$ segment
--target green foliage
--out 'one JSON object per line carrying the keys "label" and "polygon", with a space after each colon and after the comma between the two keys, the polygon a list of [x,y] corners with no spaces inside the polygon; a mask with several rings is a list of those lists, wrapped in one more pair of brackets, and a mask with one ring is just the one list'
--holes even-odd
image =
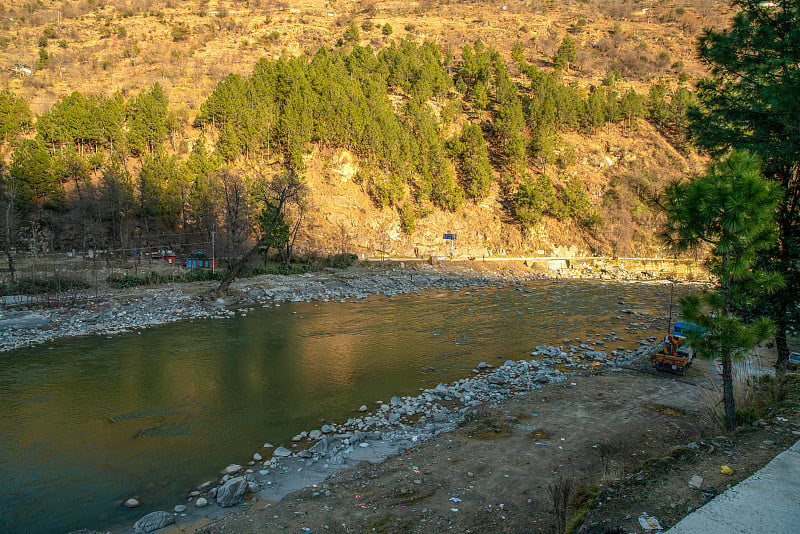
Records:
{"label": "green foliage", "polygon": [[786,193],[778,214],[779,235],[777,245],[760,253],[760,263],[784,274],[787,289],[762,299],[753,309],[758,313],[768,313],[777,323],[778,368],[782,368],[788,356],[786,337],[789,327],[800,320],[797,304],[800,297],[800,272],[796,267],[800,259],[800,218],[797,214],[800,203],[800,182],[797,178],[797,168],[800,161],[800,65],[800,4],[795,0],[778,0],[767,3],[750,0],[733,0],[732,5],[737,11],[729,27],[721,31],[708,30],[700,37],[697,53],[712,73],[697,83],[698,104],[690,113],[690,127],[695,143],[716,156],[725,155],[730,149],[746,149],[762,158],[765,176],[783,187]]}
{"label": "green foliage", "polygon": [[619,106],[621,115],[625,120],[629,128],[634,127],[636,124],[637,118],[642,118],[647,116],[647,110],[644,98],[632,89],[628,89],[621,99]]}
{"label": "green foliage", "polygon": [[78,278],[61,276],[53,278],[26,278],[18,279],[13,282],[0,283],[0,294],[5,295],[15,294],[30,295],[36,295],[57,293],[63,291],[87,289],[89,285],[86,281]]}
{"label": "green foliage", "polygon": [[116,93],[111,97],[100,95],[85,96],[77,91],[56,101],[50,109],[39,116],[36,126],[38,136],[48,147],[76,149],[81,153],[86,149],[98,150],[98,148],[117,149],[123,147],[124,100],[120,93]]}
{"label": "green foliage", "polygon": [[40,48],[38,52],[38,56],[37,69],[44,69],[49,63],[50,56],[45,48]]}
{"label": "green foliage", "polygon": [[186,41],[189,37],[191,32],[189,28],[186,24],[181,23],[176,25],[172,26],[171,30],[172,40],[175,42]]}
{"label": "green foliage", "polygon": [[651,85],[647,102],[647,108],[649,117],[651,121],[657,124],[664,124],[670,117],[671,113],[666,99],[667,91],[666,84],[662,78],[656,83]]}
{"label": "green foliage", "polygon": [[460,160],[460,166],[462,177],[462,187],[469,198],[476,200],[481,200],[489,195],[492,178],[492,170],[488,155],[488,150],[480,126],[469,122],[464,128],[460,137],[452,145],[452,150]]}
{"label": "green foliage", "polygon": [[266,263],[268,255],[270,249],[281,249],[289,243],[291,231],[290,226],[291,221],[285,211],[278,212],[277,217],[277,223],[275,220],[276,216],[273,210],[266,208],[261,211],[257,220],[258,226],[262,236],[269,232],[269,234],[259,252]]}
{"label": "green foliage", "polygon": [[356,262],[358,258],[356,254],[348,253],[342,253],[334,255],[328,257],[326,262],[329,267],[337,269],[345,269],[351,266]]}
{"label": "green foliage", "polygon": [[514,214],[518,221],[526,226],[530,227],[534,226],[540,222],[543,216],[550,208],[555,198],[555,192],[551,181],[544,173],[534,179],[531,175],[526,176],[517,191],[514,200]]}
{"label": "green foliage", "polygon": [[45,205],[53,205],[59,202],[63,196],[63,190],[53,171],[51,158],[45,149],[35,140],[24,140],[13,153],[9,170],[10,177],[19,188],[19,195],[18,204],[25,213],[39,214]]}
{"label": "green foliage", "polygon": [[128,102],[126,113],[128,120],[128,134],[127,139],[129,148],[132,154],[138,156],[151,153],[162,144],[168,135],[167,116],[167,98],[162,86],[156,82],[148,91],[142,90],[132,101]]}
{"label": "green foliage", "polygon": [[17,97],[8,89],[3,89],[0,93],[0,144],[16,139],[18,135],[27,131],[32,125],[32,114],[27,104],[21,97]]}
{"label": "green foliage", "polygon": [[477,109],[486,109],[489,104],[489,100],[488,95],[484,81],[477,81],[473,87],[472,96],[473,103]]}
{"label": "green foliage", "polygon": [[388,36],[392,34],[393,33],[393,29],[391,25],[387,22],[383,26],[381,30],[382,34],[386,36]]}
{"label": "green foliage", "polygon": [[351,21],[348,25],[343,35],[344,41],[351,43],[358,43],[360,40],[360,33],[355,21]]}
{"label": "green foliage", "polygon": [[726,158],[711,163],[705,175],[694,177],[687,182],[671,182],[659,199],[667,216],[664,239],[677,250],[693,249],[702,243],[711,245],[711,255],[706,263],[717,281],[715,289],[687,295],[680,300],[681,316],[703,328],[703,334],[691,335],[691,344],[700,357],[712,359],[721,358],[723,365],[723,388],[728,429],[732,430],[736,424],[731,368],[731,359],[742,356],[770,334],[774,326],[766,317],[746,324],[735,312],[735,307],[744,305],[763,294],[775,291],[783,282],[780,276],[754,267],[758,252],[771,247],[775,239],[774,218],[781,199],[781,190],[763,179],[758,158],[745,151],[736,151]]}
{"label": "green foliage", "polygon": [[400,216],[401,228],[406,235],[412,235],[416,228],[416,214],[412,207],[408,204],[404,204],[399,211]]}
{"label": "green foliage", "polygon": [[577,49],[575,41],[571,36],[567,35],[564,38],[554,58],[554,62],[557,69],[569,70],[569,64],[577,59]]}
{"label": "green foliage", "polygon": [[586,190],[583,184],[577,176],[572,176],[567,182],[564,188],[558,193],[556,206],[554,206],[553,215],[560,219],[569,218],[575,219],[579,222],[584,223],[588,221],[592,214],[591,209],[591,204],[586,193]]}
{"label": "green foliage", "polygon": [[222,280],[224,276],[224,272],[218,270],[213,272],[209,269],[193,269],[193,270],[177,273],[163,274],[153,271],[143,276],[125,274],[125,275],[112,274],[106,278],[106,282],[113,288],[120,289],[149,285],[154,285],[177,282],[190,282],[203,281]]}
{"label": "green foliage", "polygon": [[403,182],[397,175],[387,175],[379,171],[375,171],[370,169],[361,169],[357,178],[365,187],[367,191],[377,206],[382,207],[389,207],[397,204],[405,198],[405,191]]}

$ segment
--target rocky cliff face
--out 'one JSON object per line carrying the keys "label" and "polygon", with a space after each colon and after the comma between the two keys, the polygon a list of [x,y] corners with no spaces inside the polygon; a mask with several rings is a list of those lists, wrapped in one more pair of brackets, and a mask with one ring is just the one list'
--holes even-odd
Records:
{"label": "rocky cliff face", "polygon": [[[661,215],[649,205],[647,197],[661,188],[667,181],[701,169],[704,161],[695,154],[679,152],[648,123],[641,121],[637,128],[628,130],[611,126],[593,136],[569,134],[569,143],[574,148],[573,161],[561,169],[555,182],[576,175],[584,186],[595,210],[602,216],[600,222],[592,227],[582,226],[574,221],[544,217],[541,223],[533,227],[524,227],[512,217],[508,194],[503,190],[501,177],[496,175],[489,197],[479,203],[467,202],[456,212],[427,209],[418,210],[413,232],[404,231],[401,215],[395,207],[379,207],[358,182],[359,160],[346,151],[314,151],[307,157],[309,190],[308,205],[297,244],[298,248],[326,253],[352,252],[362,257],[399,256],[450,256],[479,258],[485,256],[631,256],[644,257],[663,256],[667,254],[657,238]],[[442,239],[445,233],[456,234],[455,243]]]}

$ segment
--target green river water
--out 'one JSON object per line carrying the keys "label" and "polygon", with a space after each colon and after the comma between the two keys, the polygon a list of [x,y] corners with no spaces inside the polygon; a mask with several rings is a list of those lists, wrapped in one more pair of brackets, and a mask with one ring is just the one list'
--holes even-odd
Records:
{"label": "green river water", "polygon": [[[376,406],[373,401],[411,393],[465,376],[482,360],[493,364],[526,358],[538,344],[564,345],[562,338],[585,339],[613,331],[626,341],[606,342],[605,349],[638,347],[640,338],[662,334],[667,321],[656,323],[657,329],[625,331],[631,322],[648,322],[620,312],[625,308],[664,317],[670,292],[667,285],[579,281],[537,281],[514,287],[426,291],[418,294],[372,297],[356,303],[290,303],[249,311],[246,317],[176,323],[111,337],[99,336],[74,338],[0,354],[0,533],[65,532],[80,528],[107,528],[132,522],[151,510],[168,510],[184,501],[189,489],[214,477],[227,463],[245,463],[266,442],[285,444],[293,434],[352,417],[360,405]],[[128,511],[121,503],[134,495],[143,505]]]}

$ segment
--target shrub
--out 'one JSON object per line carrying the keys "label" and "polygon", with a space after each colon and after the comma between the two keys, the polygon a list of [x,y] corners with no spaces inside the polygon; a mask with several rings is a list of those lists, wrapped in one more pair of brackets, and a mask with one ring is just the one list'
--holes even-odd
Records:
{"label": "shrub", "polygon": [[179,24],[172,27],[171,30],[172,38],[174,42],[184,41],[188,39],[190,32],[190,30],[187,25],[183,24]]}
{"label": "shrub", "polygon": [[355,21],[351,21],[347,27],[343,35],[344,41],[354,43],[360,41],[360,33],[358,28],[355,23]]}
{"label": "shrub", "polygon": [[334,255],[328,257],[326,262],[328,265],[330,267],[338,269],[345,269],[349,267],[355,263],[358,258],[356,254],[348,253],[343,253]]}
{"label": "shrub", "polygon": [[416,215],[413,209],[407,204],[400,208],[401,227],[404,233],[411,235],[415,231],[416,227]]}
{"label": "shrub", "polygon": [[392,26],[391,26],[387,21],[382,28],[382,34],[388,36],[392,34],[393,30]]}
{"label": "shrub", "polygon": [[19,279],[12,283],[8,283],[0,284],[0,294],[11,294],[34,295],[46,294],[78,289],[85,289],[90,286],[87,282],[79,278],[63,277],[58,277],[49,279],[27,278]]}

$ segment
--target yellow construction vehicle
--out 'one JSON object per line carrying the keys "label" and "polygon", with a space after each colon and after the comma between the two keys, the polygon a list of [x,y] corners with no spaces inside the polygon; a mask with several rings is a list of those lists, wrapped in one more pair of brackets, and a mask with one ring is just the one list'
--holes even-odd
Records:
{"label": "yellow construction vehicle", "polygon": [[673,333],[667,335],[664,341],[652,358],[653,367],[658,370],[675,372],[680,375],[684,375],[687,368],[691,366],[693,358],[693,352],[691,348],[685,344],[685,337]]}

